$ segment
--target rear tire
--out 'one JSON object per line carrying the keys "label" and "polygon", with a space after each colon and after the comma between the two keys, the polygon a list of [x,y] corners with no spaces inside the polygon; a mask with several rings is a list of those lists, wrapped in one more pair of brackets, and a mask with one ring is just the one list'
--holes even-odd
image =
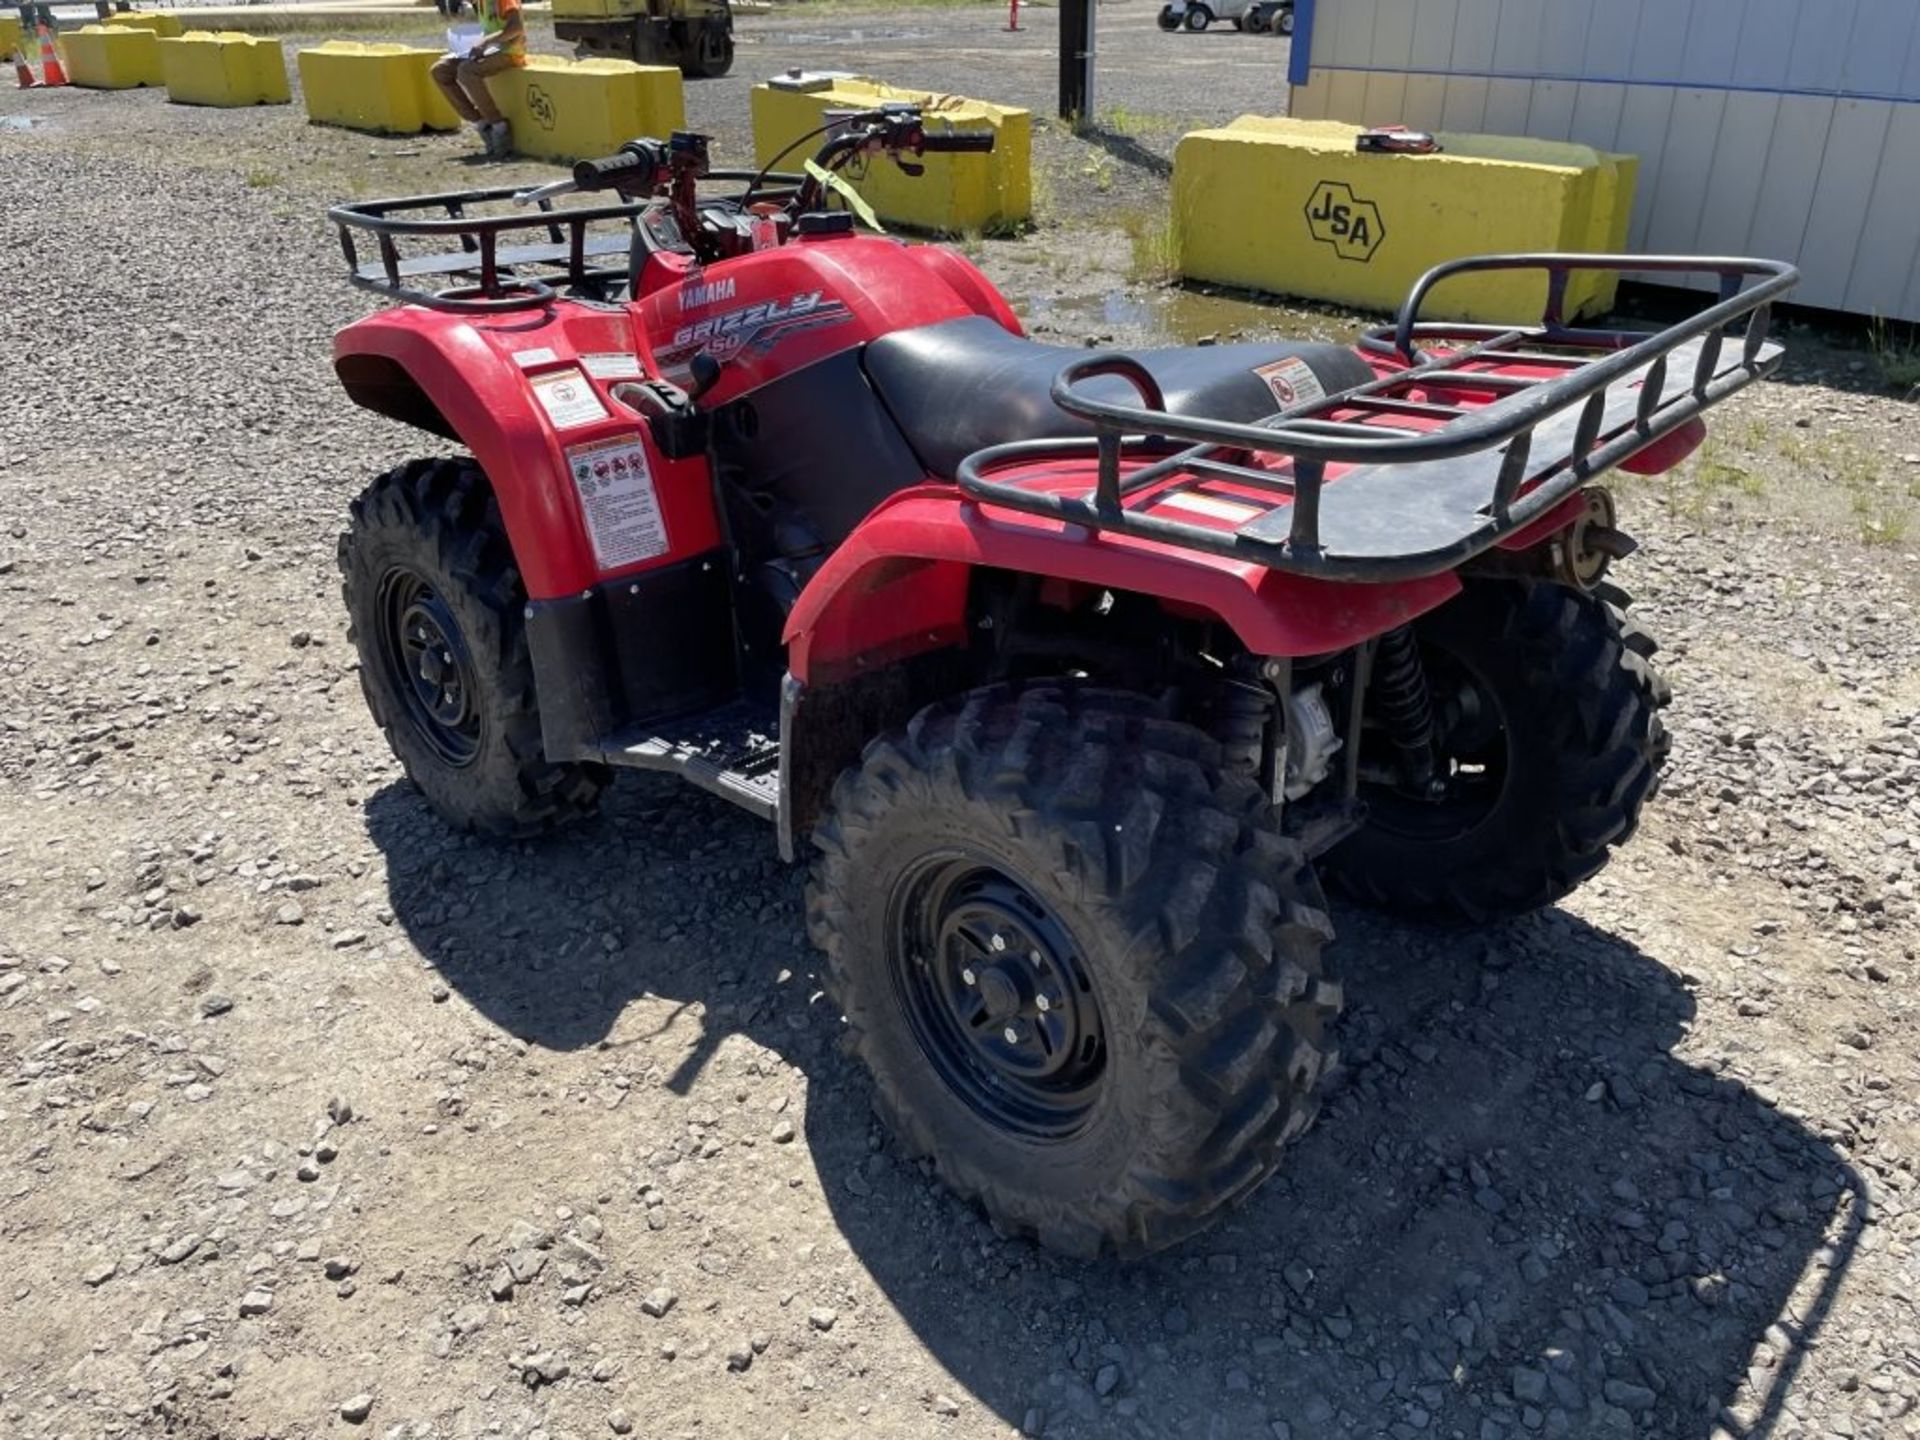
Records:
{"label": "rear tire", "polygon": [[821,826],[808,898],[809,931],[828,959],[828,987],[847,1020],[847,1044],[873,1074],[878,1108],[907,1149],[929,1157],[950,1187],[981,1204],[999,1229],[1074,1255],[1155,1250],[1188,1235],[1261,1183],[1317,1109],[1317,1086],[1334,1059],[1328,1029],[1341,1000],[1321,953],[1332,931],[1303,852],[1278,833],[1271,805],[1251,781],[1227,772],[1215,742],[1126,693],[1051,685],[985,688],[924,710],[902,731],[872,742],[861,764],[842,776]]}
{"label": "rear tire", "polygon": [[1185,28],[1192,32],[1202,32],[1208,28],[1214,17],[1210,9],[1203,5],[1195,5],[1187,10],[1184,21]]}
{"label": "rear tire", "polygon": [[1279,12],[1273,21],[1271,27],[1272,32],[1280,35],[1289,37],[1293,35],[1295,30],[1295,13],[1292,7],[1287,7]]}
{"label": "rear tire", "polygon": [[[1322,868],[1329,883],[1361,900],[1421,918],[1477,922],[1527,913],[1556,902],[1593,875],[1632,834],[1671,745],[1659,715],[1671,693],[1651,663],[1654,641],[1608,600],[1547,582],[1475,580],[1457,598],[1413,623],[1440,722],[1442,770],[1458,767],[1447,799],[1415,798],[1383,784],[1362,784],[1370,809],[1368,824],[1325,856]],[[1389,747],[1376,738],[1361,751],[1363,766]]]}
{"label": "rear tire", "polygon": [[1164,32],[1174,32],[1180,29],[1182,21],[1180,16],[1175,13],[1171,6],[1163,6],[1157,14],[1156,21],[1158,28]]}
{"label": "rear tire", "polygon": [[339,539],[338,560],[362,686],[371,713],[409,777],[440,816],[458,829],[514,839],[546,831],[592,812],[611,775],[602,765],[549,762],[544,756],[524,616],[527,599],[492,491],[477,464],[460,458],[412,461],[378,478],[353,504],[351,526]]}

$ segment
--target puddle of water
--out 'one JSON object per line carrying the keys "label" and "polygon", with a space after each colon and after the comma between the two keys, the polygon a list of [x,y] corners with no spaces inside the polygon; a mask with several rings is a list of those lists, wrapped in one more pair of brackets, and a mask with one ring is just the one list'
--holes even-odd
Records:
{"label": "puddle of water", "polygon": [[1281,302],[1171,287],[1143,292],[1110,291],[1101,296],[1045,294],[1014,300],[1014,308],[1032,325],[1074,332],[1108,332],[1117,343],[1184,344],[1275,338],[1316,339],[1350,342],[1359,327],[1350,319]]}

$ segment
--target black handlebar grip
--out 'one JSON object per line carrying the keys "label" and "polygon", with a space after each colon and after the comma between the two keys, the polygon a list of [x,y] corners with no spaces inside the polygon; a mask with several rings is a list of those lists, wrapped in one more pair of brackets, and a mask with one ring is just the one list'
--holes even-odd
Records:
{"label": "black handlebar grip", "polygon": [[646,157],[636,153],[624,151],[608,157],[578,161],[572,171],[575,185],[582,190],[598,189],[610,179],[649,163]]}
{"label": "black handlebar grip", "polygon": [[993,151],[995,144],[995,136],[993,131],[974,132],[929,132],[925,134],[920,147],[923,153],[987,153]]}

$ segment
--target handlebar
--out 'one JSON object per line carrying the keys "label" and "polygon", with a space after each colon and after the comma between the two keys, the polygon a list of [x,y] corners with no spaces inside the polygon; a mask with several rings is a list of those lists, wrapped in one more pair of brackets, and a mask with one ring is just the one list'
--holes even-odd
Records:
{"label": "handlebar", "polygon": [[635,142],[635,149],[624,149],[611,156],[578,161],[573,168],[573,182],[579,189],[588,190],[599,188],[622,175],[643,168],[657,166],[657,157],[640,152],[637,147],[641,142]]}
{"label": "handlebar", "polygon": [[566,194],[621,188],[623,180],[645,180],[650,188],[666,167],[666,149],[657,141],[642,139],[629,142],[613,155],[575,162],[570,178],[517,193],[513,198],[517,205],[537,205]]}
{"label": "handlebar", "polygon": [[[705,243],[696,214],[695,181],[717,177],[709,168],[707,135],[677,131],[667,142],[647,138],[632,140],[610,156],[576,162],[571,177],[515,194],[516,204],[541,206],[562,195],[612,189],[633,200],[652,195],[671,202],[686,237],[697,248]],[[825,135],[813,164],[823,171],[838,171],[861,156],[888,154],[910,175],[923,173],[912,158],[928,154],[990,153],[996,147],[994,131],[927,130],[919,105],[892,102],[867,111],[827,111],[825,126],[802,136],[754,176],[738,207],[750,206],[777,162],[806,140]],[[820,179],[810,173],[784,201],[790,218],[827,203]]]}
{"label": "handlebar", "polygon": [[948,131],[943,133],[924,133],[920,146],[921,153],[989,153],[994,149],[996,136],[993,131],[967,132]]}

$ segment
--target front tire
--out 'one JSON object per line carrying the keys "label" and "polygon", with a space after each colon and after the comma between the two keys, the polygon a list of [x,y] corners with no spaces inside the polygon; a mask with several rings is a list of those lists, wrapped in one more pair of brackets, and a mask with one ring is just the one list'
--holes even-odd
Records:
{"label": "front tire", "polygon": [[[1555,903],[1597,872],[1633,832],[1671,744],[1659,714],[1671,695],[1652,663],[1653,640],[1607,600],[1544,581],[1474,580],[1454,599],[1413,624],[1438,723],[1439,782],[1433,794],[1416,795],[1378,779],[1361,787],[1370,812],[1366,826],[1325,856],[1323,871],[1330,883],[1364,901],[1419,918],[1478,922],[1523,914]],[[1392,752],[1384,737],[1370,730],[1361,751],[1363,774]]]}
{"label": "front tire", "polygon": [[1200,32],[1206,30],[1214,18],[1211,10],[1204,5],[1195,5],[1188,9],[1184,20],[1185,28],[1192,32]]}
{"label": "front tire", "polygon": [[1181,26],[1181,16],[1176,13],[1171,6],[1163,6],[1157,14],[1156,21],[1158,28],[1164,32],[1176,32]]}
{"label": "front tire", "polygon": [[479,467],[467,459],[413,461],[378,478],[352,505],[350,528],[339,539],[338,560],[362,686],[370,711],[408,775],[438,814],[456,828],[512,839],[537,834],[592,812],[610,773],[598,764],[553,764],[544,757],[524,615],[527,600],[496,502]]}
{"label": "front tire", "polygon": [[1332,932],[1304,853],[1280,835],[1260,788],[1225,769],[1218,746],[1195,728],[1159,718],[1147,702],[1123,693],[1049,685],[986,688],[924,710],[902,731],[873,742],[859,766],[842,776],[821,827],[808,900],[810,934],[828,957],[828,986],[847,1020],[848,1044],[872,1072],[878,1107],[906,1148],[929,1157],[950,1187],[982,1204],[997,1227],[1072,1255],[1155,1250],[1193,1232],[1272,1173],[1284,1145],[1310,1122],[1332,1053],[1328,1028],[1341,999],[1321,953]]}
{"label": "front tire", "polygon": [[1282,36],[1291,37],[1295,31],[1295,13],[1293,8],[1289,6],[1279,12],[1273,21],[1271,27],[1272,32]]}

